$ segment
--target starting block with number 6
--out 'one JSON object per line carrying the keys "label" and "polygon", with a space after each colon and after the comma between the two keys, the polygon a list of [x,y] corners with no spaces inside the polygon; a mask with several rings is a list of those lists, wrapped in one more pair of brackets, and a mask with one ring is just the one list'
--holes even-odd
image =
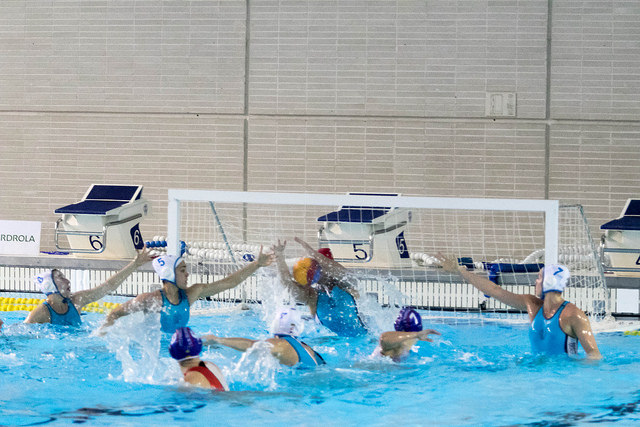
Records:
{"label": "starting block with number 6", "polygon": [[[348,267],[383,268],[390,268],[411,267],[411,261],[405,239],[404,233],[406,226],[411,220],[411,211],[405,208],[382,207],[342,206],[338,210],[322,216],[317,219],[322,224],[319,230],[319,246],[330,248],[335,260]],[[357,195],[398,196],[398,194],[358,193],[348,193]]]}
{"label": "starting block with number 6", "polygon": [[[71,252],[75,255],[85,257],[95,257],[116,259],[133,258],[136,254],[136,250],[144,248],[144,243],[139,227],[140,220],[149,213],[149,204],[142,196],[142,186],[115,185],[103,185],[93,184],[88,190],[80,202],[65,206],[54,211],[62,216],[56,223],[55,230],[55,245],[58,250]],[[60,246],[60,238],[63,234],[68,239],[69,247]]]}

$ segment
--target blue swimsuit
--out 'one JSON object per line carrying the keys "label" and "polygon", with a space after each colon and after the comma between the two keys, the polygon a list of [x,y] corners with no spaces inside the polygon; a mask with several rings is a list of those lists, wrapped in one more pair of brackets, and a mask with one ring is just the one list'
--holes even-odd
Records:
{"label": "blue swimsuit", "polygon": [[164,292],[161,289],[162,301],[162,309],[160,314],[161,330],[164,332],[173,334],[179,328],[187,326],[190,316],[190,307],[187,294],[184,290],[179,289],[180,302],[176,305],[172,304],[167,298]]}
{"label": "blue swimsuit", "polygon": [[578,346],[578,342],[576,338],[569,337],[561,328],[559,324],[559,318],[561,313],[569,302],[565,301],[559,308],[551,319],[545,319],[542,306],[531,323],[529,334],[533,354],[543,353],[551,355],[565,354],[573,355],[577,354]]}
{"label": "blue swimsuit", "polygon": [[290,335],[280,334],[275,334],[275,337],[283,339],[289,343],[293,347],[297,354],[299,359],[298,365],[302,365],[304,367],[312,367],[321,365],[326,363],[320,355],[312,349],[308,349],[303,346],[301,342],[294,337]]}
{"label": "blue swimsuit", "polygon": [[318,291],[317,308],[316,313],[319,321],[326,327],[340,336],[352,337],[364,335],[368,332],[359,317],[356,303],[352,295],[335,285],[330,296],[322,291]]}
{"label": "blue swimsuit", "polygon": [[51,320],[50,323],[55,325],[76,326],[81,325],[82,321],[78,312],[75,306],[72,302],[68,302],[68,311],[64,314],[59,314],[45,301],[43,304],[48,308]]}

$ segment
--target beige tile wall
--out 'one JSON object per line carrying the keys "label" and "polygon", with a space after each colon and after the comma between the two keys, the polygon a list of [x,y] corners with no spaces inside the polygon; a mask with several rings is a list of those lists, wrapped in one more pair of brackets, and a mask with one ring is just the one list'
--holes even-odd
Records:
{"label": "beige tile wall", "polygon": [[[634,1],[556,0],[550,12],[547,1],[450,0],[446,1],[284,1],[274,0],[101,2],[72,0],[51,2],[0,2],[0,219],[43,220],[43,249],[52,249],[53,210],[79,199],[91,183],[143,184],[153,212],[141,227],[145,237],[166,233],[166,190],[175,187],[237,190],[326,192],[387,191],[412,195],[539,198],[550,197],[583,204],[595,233],[599,224],[618,215],[627,197],[639,197],[640,61],[640,4]],[[486,92],[512,92],[517,94],[517,117],[495,120],[484,116]]]}

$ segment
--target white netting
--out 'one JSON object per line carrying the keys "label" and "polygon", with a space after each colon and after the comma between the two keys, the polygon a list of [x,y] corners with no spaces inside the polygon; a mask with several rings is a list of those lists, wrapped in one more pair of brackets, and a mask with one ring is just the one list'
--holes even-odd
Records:
{"label": "white netting", "polygon": [[[508,203],[482,210],[452,209],[435,209],[423,207],[397,208],[368,202],[366,207],[350,203],[318,205],[316,200],[308,204],[280,204],[274,199],[268,203],[206,201],[180,201],[179,239],[186,243],[186,255],[192,270],[191,283],[219,279],[255,258],[261,246],[266,250],[279,239],[288,241],[285,256],[291,264],[305,252],[293,239],[298,237],[310,243],[314,248],[329,247],[336,259],[353,271],[360,280],[361,291],[375,298],[379,304],[399,305],[408,304],[439,312],[507,311],[508,307],[492,299],[488,299],[468,284],[460,283],[458,278],[442,272],[435,265],[433,257],[438,251],[456,256],[465,264],[516,293],[533,293],[538,268],[544,261],[545,213],[509,209]],[[599,260],[580,206],[562,206],[560,210],[558,261],[568,266],[572,273],[571,285],[566,292],[566,298],[597,318],[609,311],[609,301]],[[272,269],[262,269],[260,277],[218,296],[219,300],[252,301],[264,299],[263,289],[273,291],[277,277]],[[270,284],[263,287],[261,280]]]}

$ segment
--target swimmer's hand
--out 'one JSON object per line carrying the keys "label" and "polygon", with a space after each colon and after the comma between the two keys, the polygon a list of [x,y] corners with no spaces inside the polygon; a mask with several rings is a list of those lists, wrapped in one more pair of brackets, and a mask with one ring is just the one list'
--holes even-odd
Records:
{"label": "swimmer's hand", "polygon": [[282,256],[284,255],[284,251],[286,247],[286,240],[285,240],[281,242],[279,238],[276,244],[272,245],[270,249],[272,249],[271,250],[275,256]]}
{"label": "swimmer's hand", "polygon": [[461,266],[458,263],[457,258],[450,256],[446,256],[439,252],[438,252],[435,257],[438,261],[443,270],[452,273],[460,273]]}
{"label": "swimmer's hand", "polygon": [[433,340],[428,336],[431,335],[441,335],[439,332],[432,329],[426,329],[417,333],[417,338],[422,341],[433,342]]}
{"label": "swimmer's hand", "polygon": [[136,267],[138,267],[143,265],[149,262],[158,257],[158,254],[154,251],[150,250],[150,249],[145,247],[137,253],[136,258],[135,256],[134,263]]}
{"label": "swimmer's hand", "polygon": [[275,259],[275,255],[272,253],[267,254],[263,253],[263,248],[261,245],[259,253],[256,260],[258,266],[260,267],[264,267],[269,265],[273,263]]}

